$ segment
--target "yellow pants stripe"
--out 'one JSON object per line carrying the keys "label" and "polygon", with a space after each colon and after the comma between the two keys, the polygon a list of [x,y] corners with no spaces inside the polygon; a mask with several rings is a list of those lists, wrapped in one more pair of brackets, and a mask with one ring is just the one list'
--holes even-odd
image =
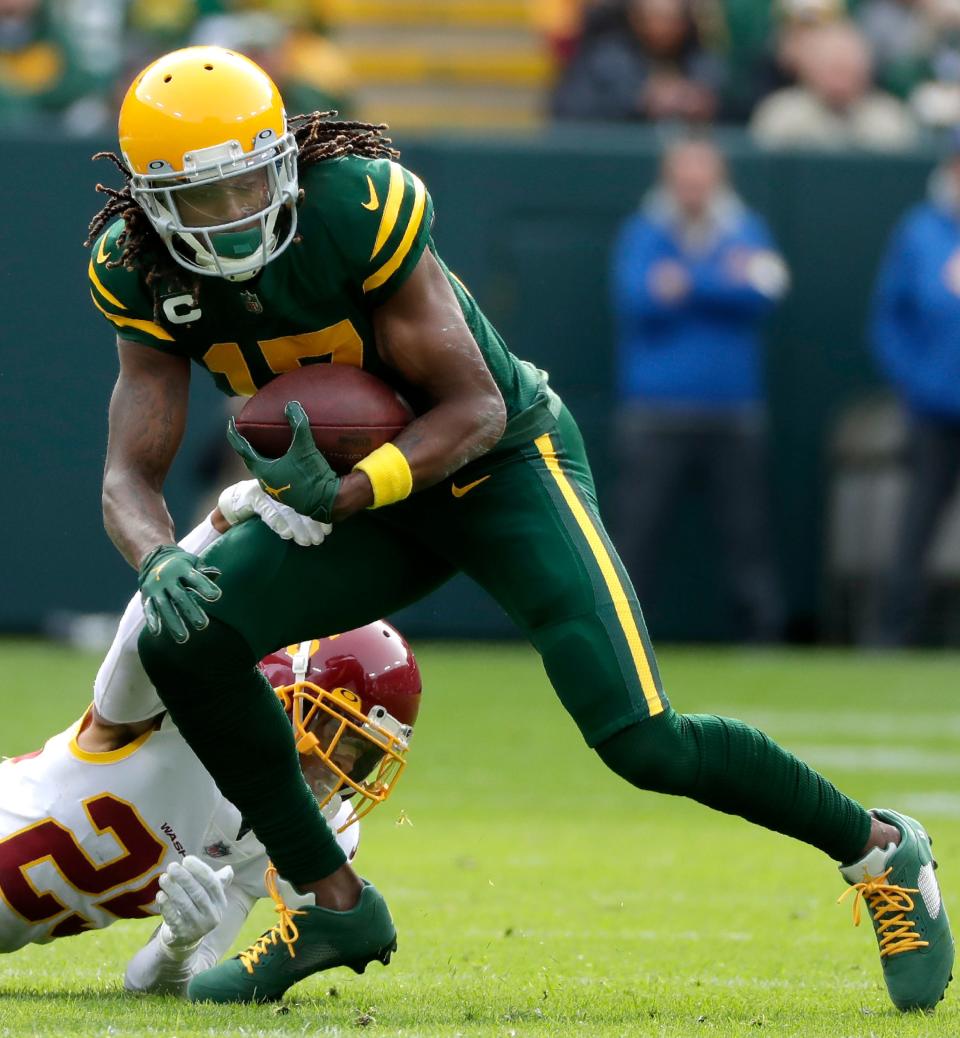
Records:
{"label": "yellow pants stripe", "polygon": [[657,689],[639,630],[633,616],[631,607],[614,563],[593,521],[561,467],[549,433],[536,439],[535,443],[552,477],[556,483],[577,524],[584,535],[600,570],[613,602],[618,619],[628,645],[651,717],[662,713],[664,708]]}

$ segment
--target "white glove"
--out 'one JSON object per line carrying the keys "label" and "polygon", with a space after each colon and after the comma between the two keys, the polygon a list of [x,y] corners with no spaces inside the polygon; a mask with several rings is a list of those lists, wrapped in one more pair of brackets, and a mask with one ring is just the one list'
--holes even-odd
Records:
{"label": "white glove", "polygon": [[170,948],[185,948],[195,945],[221,923],[227,904],[226,891],[233,879],[233,867],[226,866],[216,872],[197,857],[187,855],[182,863],[174,862],[159,878],[160,891],[155,899],[164,920],[160,929],[160,940]]}
{"label": "white glove", "polygon": [[234,484],[226,488],[219,497],[218,506],[226,521],[233,525],[257,515],[276,534],[284,540],[293,539],[300,547],[318,546],[332,531],[332,526],[312,519],[273,499],[262,490],[258,481],[253,479]]}

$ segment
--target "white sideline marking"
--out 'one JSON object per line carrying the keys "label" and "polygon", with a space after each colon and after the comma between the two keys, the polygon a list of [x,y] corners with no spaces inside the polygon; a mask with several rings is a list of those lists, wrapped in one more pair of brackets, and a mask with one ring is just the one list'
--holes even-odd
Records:
{"label": "white sideline marking", "polygon": [[811,744],[787,747],[800,758],[817,767],[826,767],[863,772],[872,771],[880,773],[891,772],[906,772],[955,775],[960,774],[960,759],[956,753],[915,748],[904,749],[881,746],[869,746],[846,744]]}
{"label": "white sideline marking", "polygon": [[772,728],[797,736],[822,736],[826,730],[854,734],[868,738],[901,737],[907,736],[919,739],[953,737],[960,736],[960,713],[947,714],[934,712],[911,712],[907,714],[891,712],[830,712],[826,714],[804,711],[765,708],[756,712],[744,709],[734,713],[741,719],[764,730]]}
{"label": "white sideline marking", "polygon": [[906,813],[924,818],[928,816],[951,818],[960,818],[960,794],[947,791],[932,791],[921,793],[914,793],[907,795],[891,793],[882,803],[900,804]]}

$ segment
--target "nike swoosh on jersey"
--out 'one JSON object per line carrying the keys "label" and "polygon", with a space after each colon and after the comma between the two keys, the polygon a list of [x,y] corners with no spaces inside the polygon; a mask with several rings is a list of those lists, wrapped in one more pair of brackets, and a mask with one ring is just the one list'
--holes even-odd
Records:
{"label": "nike swoosh on jersey", "polygon": [[491,475],[489,474],[462,487],[458,487],[455,483],[451,483],[451,492],[455,498],[461,498],[476,487],[490,479]]}
{"label": "nike swoosh on jersey", "polygon": [[363,208],[373,212],[377,211],[380,207],[380,203],[374,183],[369,173],[366,178],[369,186],[370,194],[370,198],[369,202],[363,204]]}
{"label": "nike swoosh on jersey", "polygon": [[103,264],[109,258],[109,254],[105,251],[106,235],[104,235],[99,242],[96,260],[98,264]]}

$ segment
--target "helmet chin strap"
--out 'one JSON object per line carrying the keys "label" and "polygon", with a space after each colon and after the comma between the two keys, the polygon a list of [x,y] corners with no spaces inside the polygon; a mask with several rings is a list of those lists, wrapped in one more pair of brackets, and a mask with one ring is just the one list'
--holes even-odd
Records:
{"label": "helmet chin strap", "polygon": [[[167,231],[171,238],[175,236],[193,252],[195,263],[213,272],[222,270],[224,279],[234,283],[243,282],[251,279],[261,272],[263,266],[237,273],[230,273],[230,267],[235,264],[239,265],[245,262],[218,255],[214,256],[196,235],[182,229],[178,229],[168,220]],[[268,214],[262,224],[263,238],[258,251],[263,252],[263,242],[266,242],[266,251],[269,255],[277,244],[276,225],[280,212],[278,208]],[[164,211],[170,216],[169,210],[164,207]]]}
{"label": "helmet chin strap", "polygon": [[[310,665],[312,640],[300,642],[292,661],[292,668],[295,685],[305,682]],[[295,734],[298,726],[302,726],[302,707],[298,697],[293,697],[293,706]]]}
{"label": "helmet chin strap", "polygon": [[[225,271],[223,278],[231,282],[243,282],[254,278],[264,268],[260,267],[251,270],[233,274],[229,273],[229,267],[234,261],[228,258],[218,256],[216,261],[195,235],[183,232],[178,232],[178,237],[193,251],[195,262],[199,265],[207,268],[212,271],[216,271],[218,259],[220,267]],[[267,220],[268,239],[271,243],[275,242],[275,236],[273,230],[276,214],[271,214],[271,219]]]}
{"label": "helmet chin strap", "polygon": [[292,667],[295,683],[301,683],[305,681],[310,662],[312,642],[308,640],[300,643],[298,647],[297,651],[293,657]]}
{"label": "helmet chin strap", "polygon": [[233,275],[227,275],[225,279],[226,280],[233,283],[241,283],[249,280],[255,277],[264,268],[256,268],[255,270]]}

